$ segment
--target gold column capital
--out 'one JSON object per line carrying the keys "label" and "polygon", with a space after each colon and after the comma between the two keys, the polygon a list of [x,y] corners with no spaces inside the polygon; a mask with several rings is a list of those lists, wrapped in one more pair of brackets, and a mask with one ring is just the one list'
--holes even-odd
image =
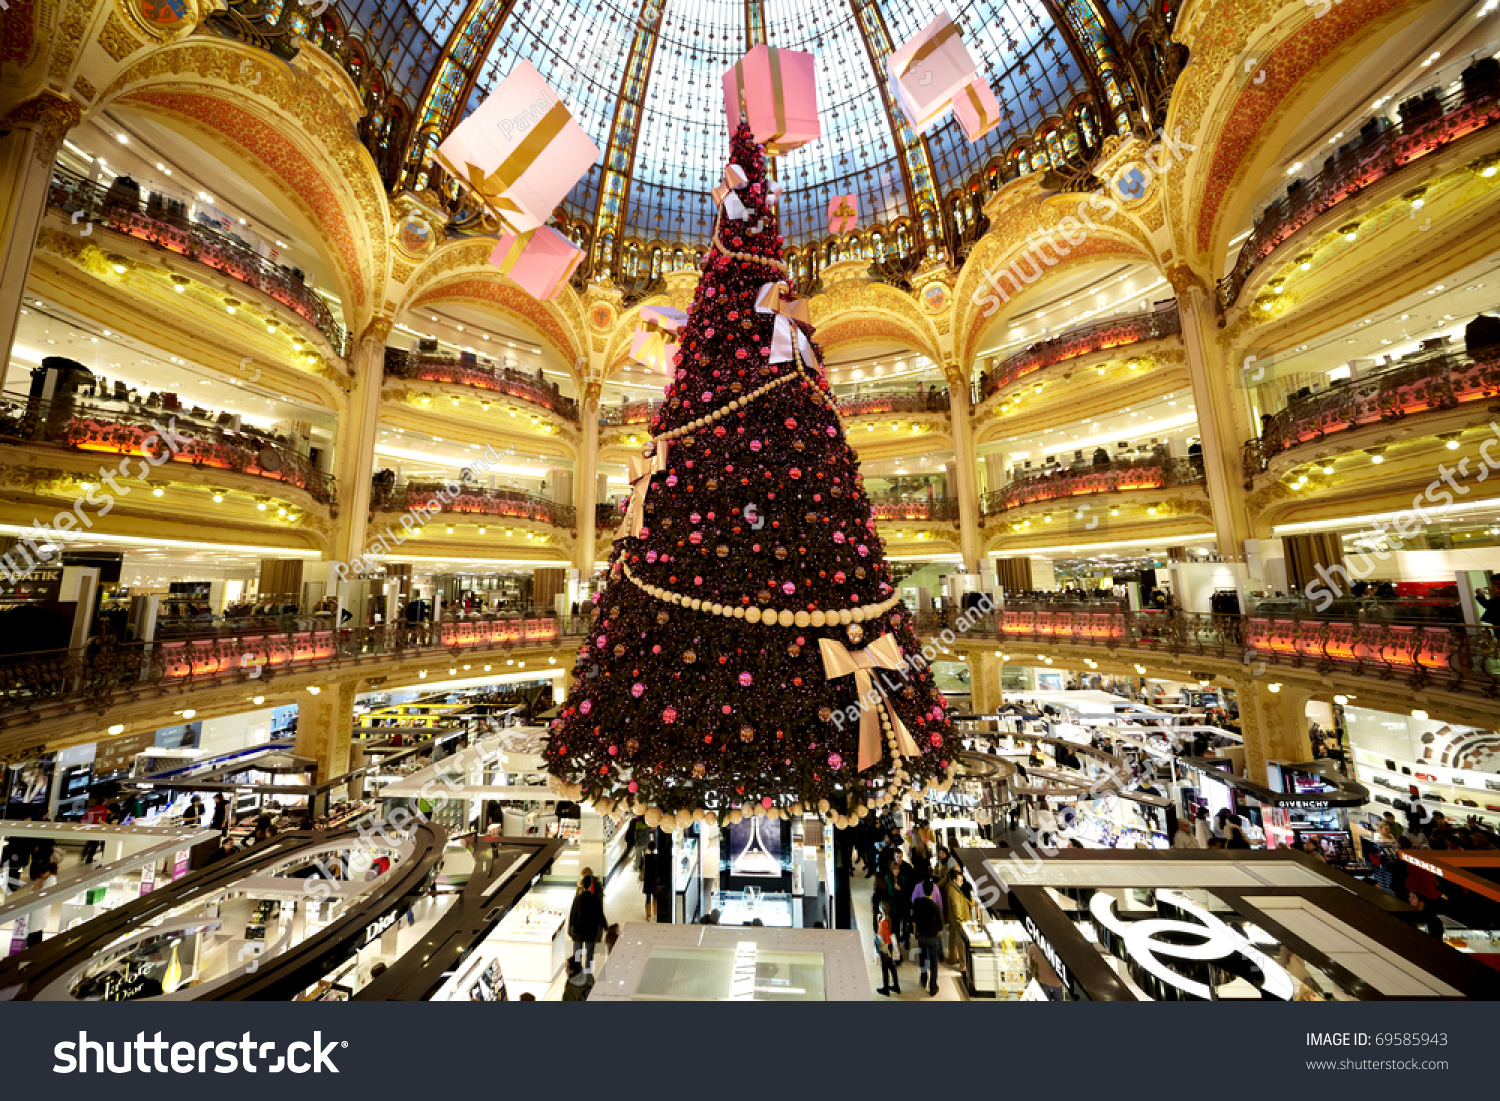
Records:
{"label": "gold column capital", "polygon": [[0,119],[0,133],[20,129],[28,129],[35,132],[36,142],[33,153],[34,158],[45,166],[50,167],[66,133],[82,121],[82,109],[74,101],[51,91],[44,91],[15,106]]}

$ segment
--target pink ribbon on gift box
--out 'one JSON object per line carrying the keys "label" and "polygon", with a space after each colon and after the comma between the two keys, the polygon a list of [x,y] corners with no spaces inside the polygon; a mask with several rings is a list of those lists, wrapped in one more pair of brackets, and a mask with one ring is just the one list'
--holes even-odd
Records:
{"label": "pink ribbon on gift box", "polygon": [[667,466],[670,440],[657,440],[648,449],[651,453],[638,458],[633,456],[628,459],[632,493],[625,521],[626,534],[638,537],[644,524],[644,506],[652,475],[665,470]]}
{"label": "pink ribbon on gift box", "polygon": [[757,294],[755,310],[762,313],[774,314],[776,318],[771,345],[770,363],[792,362],[795,356],[795,350],[800,349],[801,361],[810,366],[816,363],[816,356],[809,339],[796,322],[812,323],[806,300],[795,297],[782,283],[772,282],[761,286]]}
{"label": "pink ribbon on gift box", "polygon": [[896,670],[902,667],[900,647],[894,635],[887,633],[878,637],[862,650],[851,651],[835,639],[825,637],[819,640],[825,677],[831,681],[850,674],[854,675],[860,713],[860,732],[857,770],[863,771],[878,763],[883,757],[880,708],[882,704],[888,726],[896,741],[893,757],[918,758],[920,752],[909,732],[888,699],[875,688],[870,670],[878,668]]}

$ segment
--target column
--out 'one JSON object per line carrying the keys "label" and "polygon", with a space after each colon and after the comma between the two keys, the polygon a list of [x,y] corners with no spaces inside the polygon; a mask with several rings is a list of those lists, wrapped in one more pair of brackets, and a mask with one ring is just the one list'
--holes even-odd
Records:
{"label": "column", "polygon": [[354,723],[354,701],[363,680],[356,678],[324,685],[316,695],[306,692],[299,693],[297,726],[294,751],[295,755],[317,761],[316,780],[320,783],[350,771],[352,730]]}
{"label": "column", "polygon": [[594,572],[596,529],[595,520],[596,486],[599,444],[599,395],[595,392],[586,395],[579,403],[581,423],[579,455],[574,481],[577,540],[574,563],[579,570],[581,580],[591,577]]}
{"label": "column", "polygon": [[1246,765],[1250,780],[1263,784],[1268,782],[1267,761],[1303,762],[1313,758],[1305,707],[1315,694],[1310,690],[1274,681],[1274,669],[1259,676],[1229,679],[1236,692],[1244,741]]}
{"label": "column", "polygon": [[0,354],[0,385],[8,368],[22,300],[47,197],[54,161],[66,133],[81,120],[81,109],[71,101],[48,91],[18,104],[0,120]]}
{"label": "column", "polygon": [[1244,485],[1242,450],[1249,431],[1242,410],[1243,403],[1232,374],[1232,367],[1219,344],[1217,323],[1211,292],[1199,281],[1179,276],[1178,299],[1184,345],[1203,448],[1204,467],[1219,553],[1237,558],[1245,554],[1245,542],[1251,535]]}
{"label": "column", "polygon": [[996,712],[1003,702],[1002,683],[1003,660],[992,652],[969,652],[965,657],[969,676],[971,696],[971,711],[976,714],[991,714]]}
{"label": "column", "polygon": [[361,555],[368,542],[371,489],[376,459],[374,452],[383,380],[385,342],[392,328],[392,321],[384,317],[373,319],[356,341],[351,356],[354,372],[354,384],[337,427],[336,461],[339,514],[336,521],[333,554],[337,560],[347,562]]}
{"label": "column", "polygon": [[958,500],[960,547],[964,568],[971,573],[977,573],[979,568],[979,519],[977,482],[972,434],[969,418],[969,386],[954,364],[947,369],[950,407],[951,430],[955,451],[956,484],[948,489]]}

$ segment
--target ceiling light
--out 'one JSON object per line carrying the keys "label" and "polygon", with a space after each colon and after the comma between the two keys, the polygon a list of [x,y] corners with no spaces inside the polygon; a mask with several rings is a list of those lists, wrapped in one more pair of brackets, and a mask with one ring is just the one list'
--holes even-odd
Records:
{"label": "ceiling light", "polygon": [[108,733],[112,736],[117,736],[123,734],[125,728],[123,724],[113,724],[108,729]]}
{"label": "ceiling light", "polygon": [[1422,709],[1413,709],[1411,713],[1411,717],[1420,721],[1424,721],[1428,719],[1428,712]]}
{"label": "ceiling light", "polygon": [[184,710],[182,713],[184,720],[190,720],[194,718],[196,714],[195,709],[188,708]]}
{"label": "ceiling light", "polygon": [[319,686],[309,686],[306,691],[311,695],[316,695],[320,693],[321,689]]}

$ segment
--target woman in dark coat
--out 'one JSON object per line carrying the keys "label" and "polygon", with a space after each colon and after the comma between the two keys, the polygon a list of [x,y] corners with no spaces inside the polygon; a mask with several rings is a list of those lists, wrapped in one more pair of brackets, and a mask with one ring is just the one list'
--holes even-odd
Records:
{"label": "woman in dark coat", "polygon": [[581,948],[585,951],[584,970],[591,973],[595,946],[607,925],[602,902],[602,889],[597,879],[591,874],[585,874],[581,879],[570,912],[568,922],[568,934],[572,941],[572,957],[577,960]]}
{"label": "woman in dark coat", "polygon": [[646,850],[642,858],[641,867],[641,878],[642,890],[645,897],[645,918],[649,921],[652,917],[653,904],[657,890],[659,878],[659,859],[656,849],[656,843],[654,838],[647,842]]}

